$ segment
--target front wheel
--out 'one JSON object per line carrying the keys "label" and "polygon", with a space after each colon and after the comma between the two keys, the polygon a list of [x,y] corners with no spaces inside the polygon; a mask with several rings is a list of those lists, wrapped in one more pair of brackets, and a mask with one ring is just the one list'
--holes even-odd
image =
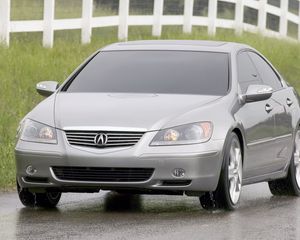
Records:
{"label": "front wheel", "polygon": [[61,197],[61,192],[52,192],[38,193],[33,193],[29,191],[29,190],[25,188],[21,188],[17,181],[17,189],[19,198],[22,204],[26,207],[33,207],[52,208],[56,207]]}
{"label": "front wheel", "polygon": [[241,192],[242,182],[242,151],[238,137],[235,133],[231,133],[230,138],[225,149],[225,153],[224,158],[223,165],[218,185],[216,191],[206,193],[200,197],[200,202],[203,208],[208,210],[212,210],[216,209],[223,208],[230,210],[234,210],[238,205]]}
{"label": "front wheel", "polygon": [[286,178],[270,181],[268,182],[270,190],[273,195],[285,195],[296,196],[300,196],[300,130],[297,130],[294,143],[294,151],[291,158],[287,176]]}

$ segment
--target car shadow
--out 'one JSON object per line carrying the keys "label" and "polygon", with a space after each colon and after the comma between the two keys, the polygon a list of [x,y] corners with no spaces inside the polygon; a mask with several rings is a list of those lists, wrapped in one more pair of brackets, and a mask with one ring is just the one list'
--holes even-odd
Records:
{"label": "car shadow", "polygon": [[142,200],[140,195],[132,194],[121,194],[114,192],[110,192],[105,195],[104,206],[104,211],[107,212],[141,212],[142,210]]}

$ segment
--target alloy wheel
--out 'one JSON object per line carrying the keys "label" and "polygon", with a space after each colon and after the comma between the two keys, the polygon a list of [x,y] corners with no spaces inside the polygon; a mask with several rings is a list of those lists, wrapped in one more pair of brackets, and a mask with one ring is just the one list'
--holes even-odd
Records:
{"label": "alloy wheel", "polygon": [[240,196],[242,184],[242,157],[240,145],[238,141],[234,140],[231,145],[230,152],[228,168],[229,193],[230,197],[230,198],[233,204],[236,204],[238,201]]}
{"label": "alloy wheel", "polygon": [[296,182],[299,189],[300,187],[300,131],[299,129],[296,133],[295,142],[294,159],[295,174]]}

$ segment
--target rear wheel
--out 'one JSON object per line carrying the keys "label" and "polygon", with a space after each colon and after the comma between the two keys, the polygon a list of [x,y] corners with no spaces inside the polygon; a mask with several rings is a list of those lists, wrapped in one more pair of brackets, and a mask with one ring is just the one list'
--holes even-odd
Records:
{"label": "rear wheel", "polygon": [[27,188],[21,188],[19,184],[17,182],[17,187],[19,198],[22,204],[27,207],[33,207],[38,206],[36,207],[50,208],[54,208],[58,203],[61,197],[61,192],[52,192],[38,193],[34,193],[30,192]]}
{"label": "rear wheel", "polygon": [[297,130],[295,138],[294,147],[294,152],[291,158],[288,173],[286,178],[270,181],[268,182],[270,190],[273,195],[283,195],[300,196],[300,130]]}
{"label": "rear wheel", "polygon": [[216,191],[206,193],[200,197],[200,202],[203,208],[208,210],[212,210],[220,208],[224,208],[230,210],[237,208],[241,192],[242,182],[242,153],[240,143],[238,138],[235,133],[231,133],[230,138],[226,147],[225,152],[222,170],[219,181]]}

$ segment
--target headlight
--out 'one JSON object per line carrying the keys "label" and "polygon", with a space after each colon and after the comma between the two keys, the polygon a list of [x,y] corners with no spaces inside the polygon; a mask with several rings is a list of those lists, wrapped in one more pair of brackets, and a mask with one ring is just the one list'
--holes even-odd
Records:
{"label": "headlight", "polygon": [[20,129],[19,131],[20,139],[24,141],[34,142],[45,143],[57,144],[57,136],[56,131],[54,128],[44,124],[39,123],[29,119],[26,119],[25,121],[21,123]]}
{"label": "headlight", "polygon": [[211,122],[200,122],[198,123],[188,124],[167,129],[161,130],[158,132],[152,141],[150,145],[153,146],[170,145],[174,145],[195,144],[205,142],[209,140],[211,138],[213,127]]}

